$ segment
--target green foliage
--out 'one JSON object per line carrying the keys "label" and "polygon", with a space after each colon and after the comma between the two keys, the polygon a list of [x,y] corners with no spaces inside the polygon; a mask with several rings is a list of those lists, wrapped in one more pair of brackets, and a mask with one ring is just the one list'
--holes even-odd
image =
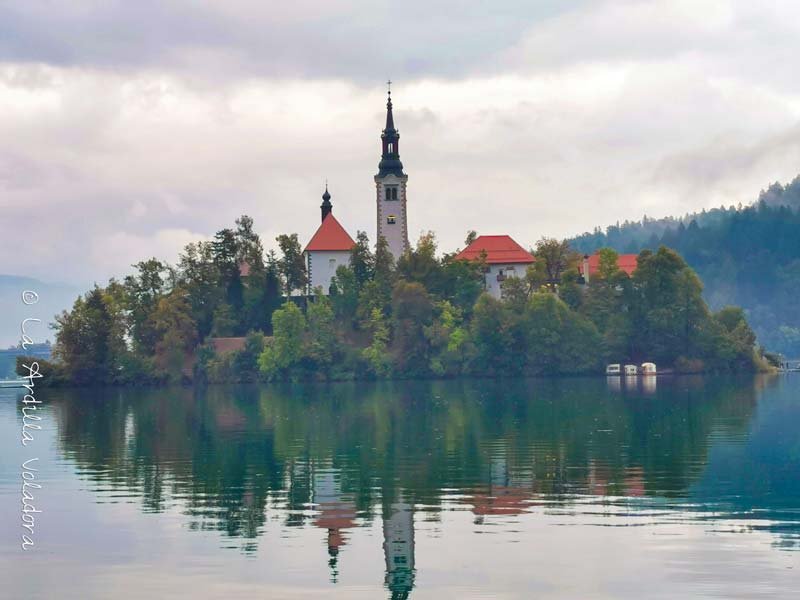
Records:
{"label": "green foliage", "polygon": [[544,276],[544,284],[554,291],[561,282],[562,275],[570,268],[574,268],[579,259],[579,255],[572,250],[567,240],[561,241],[551,238],[543,238],[537,242],[534,254],[537,260],[537,263],[541,263]]}
{"label": "green foliage", "polygon": [[383,314],[378,308],[373,309],[367,324],[367,329],[372,333],[372,340],[370,345],[362,350],[363,357],[367,364],[369,372],[373,375],[379,377],[387,377],[391,372],[391,357],[388,351],[389,339],[389,329]]}
{"label": "green foliage", "polygon": [[479,298],[474,308],[471,326],[471,336],[475,346],[475,354],[469,370],[477,374],[495,376],[506,374],[520,374],[522,367],[523,357],[514,354],[522,349],[518,335],[518,314],[511,310],[509,305],[484,293]]}
{"label": "green foliage", "polygon": [[234,336],[237,323],[232,308],[229,304],[222,302],[217,307],[214,312],[211,334],[212,337],[229,337]]}
{"label": "green foliage", "polygon": [[354,272],[349,266],[341,265],[337,267],[336,274],[332,279],[331,287],[330,291],[333,308],[337,318],[353,324],[359,304],[359,290],[357,280]]}
{"label": "green foliage", "polygon": [[290,375],[290,370],[299,364],[304,355],[304,339],[307,325],[305,316],[297,305],[291,301],[287,301],[284,306],[273,313],[272,318],[273,336],[264,349],[259,358],[259,366],[262,373],[269,379],[274,379],[284,376]]}
{"label": "green foliage", "polygon": [[355,244],[351,250],[349,266],[353,273],[355,278],[356,287],[360,291],[365,284],[373,278],[374,264],[374,257],[371,252],[369,245],[369,240],[366,232],[358,231]]}
{"label": "green foliage", "polygon": [[435,293],[439,292],[442,281],[441,273],[442,265],[436,257],[436,250],[437,246],[435,236],[431,231],[421,235],[415,248],[407,252],[399,259],[397,267],[399,276],[409,282],[419,283],[426,289]]}
{"label": "green foliage", "polygon": [[233,370],[237,380],[242,381],[256,381],[259,377],[260,373],[259,364],[259,358],[263,351],[266,345],[266,338],[261,332],[255,331],[251,331],[246,337],[244,350],[233,353]]}
{"label": "green foliage", "polygon": [[316,297],[309,303],[307,311],[308,337],[309,337],[307,355],[316,364],[317,369],[325,373],[329,372],[338,348],[335,326],[335,316],[329,299],[319,292]]}
{"label": "green foliage", "polygon": [[758,201],[746,207],[723,207],[679,217],[655,220],[645,217],[640,221],[613,225],[604,231],[597,229],[571,240],[572,245],[581,252],[590,253],[603,246],[627,253],[637,253],[643,249],[655,250],[661,245],[674,248],[698,274],[705,286],[705,297],[711,307],[716,309],[729,305],[742,306],[762,345],[790,357],[800,357],[800,312],[795,308],[800,293],[800,176],[787,185],[774,184],[760,194]]}
{"label": "green foliage", "polygon": [[429,373],[429,360],[430,344],[425,335],[425,329],[431,324],[433,313],[433,303],[424,286],[420,283],[401,280],[395,286],[392,293],[392,315],[394,336],[393,345],[395,360],[398,372],[404,375],[414,377],[423,376]]}
{"label": "green foliage", "polygon": [[[653,362],[686,370],[747,371],[767,366],[743,310],[727,307],[712,314],[703,299],[701,281],[678,253],[665,247],[639,254],[639,267],[631,279],[618,268],[615,249],[600,250],[600,268],[587,285],[580,284],[576,254],[566,242],[543,239],[536,245],[537,260],[522,277],[507,277],[502,285],[502,300],[484,293],[485,256],[475,261],[455,260],[453,254],[437,257],[435,236],[428,232],[395,264],[385,239],[379,238],[372,253],[366,234],[360,231],[348,266],[339,266],[326,297],[319,288],[314,298],[285,296],[307,287],[305,267],[297,235],[278,236],[282,256],[265,255],[251,218],[242,216],[234,229],[219,230],[213,241],[187,245],[175,269],[153,258],[134,265],[135,271],[122,282],[111,280],[105,288],[96,287],[56,319],[54,382],[74,384],[180,382],[192,376],[196,382],[404,377],[507,376],[600,373],[604,362]],[[240,337],[248,331],[243,350],[216,355],[207,337]],[[785,267],[784,276],[791,280],[795,265]],[[785,326],[787,338],[800,330]]]}
{"label": "green foliage", "polygon": [[38,363],[38,372],[42,377],[35,380],[34,382],[37,387],[46,387],[63,385],[69,382],[67,374],[64,371],[64,367],[63,363],[47,360],[40,357],[33,356],[17,355],[15,361],[15,373],[20,377],[30,376],[32,371],[35,370],[35,363]]}
{"label": "green foliage", "polygon": [[191,306],[185,294],[180,291],[176,291],[160,300],[152,317],[154,325],[158,338],[155,351],[155,361],[156,365],[168,380],[173,382],[181,380],[186,366],[188,356],[194,348],[198,340],[197,333],[197,326],[191,314]]}
{"label": "green foliage", "polygon": [[124,301],[129,312],[129,321],[130,333],[135,347],[138,353],[145,355],[153,353],[155,349],[156,337],[152,321],[150,317],[158,301],[168,289],[165,275],[168,271],[167,265],[154,258],[133,265],[136,270],[134,274],[127,276],[124,281]]}
{"label": "green foliage", "polygon": [[439,295],[453,304],[466,314],[470,314],[477,299],[484,289],[484,275],[485,263],[478,261],[455,260],[452,256],[445,256],[442,261],[442,266],[437,287]]}
{"label": "green foliage", "polygon": [[709,318],[709,312],[702,298],[702,284],[696,275],[676,252],[662,246],[657,252],[643,251],[639,256],[639,263],[633,278],[635,288],[632,306],[632,358],[672,364],[680,356],[692,358],[700,356],[703,327]]}
{"label": "green foliage", "polygon": [[282,234],[276,238],[283,256],[278,261],[278,267],[279,271],[282,276],[284,285],[284,291],[287,296],[291,296],[294,292],[303,290],[308,283],[305,263],[297,234],[286,235]]}
{"label": "green foliage", "polygon": [[62,362],[65,373],[69,380],[79,385],[86,385],[92,383],[113,383],[118,380],[122,357],[127,350],[124,340],[125,324],[120,317],[120,313],[112,307],[111,299],[99,286],[77,299],[71,312],[64,312],[56,318],[55,326],[58,331],[53,355]]}
{"label": "green foliage", "polygon": [[430,371],[437,376],[454,376],[461,373],[468,359],[471,348],[468,331],[464,326],[463,315],[462,311],[445,299],[435,305],[435,317],[433,323],[425,329],[425,335],[431,348]]}
{"label": "green foliage", "polygon": [[522,321],[527,351],[527,368],[530,373],[538,375],[555,374],[581,374],[597,372],[602,363],[600,334],[591,322],[572,310],[561,300],[552,294],[538,292],[532,297],[525,310]]}

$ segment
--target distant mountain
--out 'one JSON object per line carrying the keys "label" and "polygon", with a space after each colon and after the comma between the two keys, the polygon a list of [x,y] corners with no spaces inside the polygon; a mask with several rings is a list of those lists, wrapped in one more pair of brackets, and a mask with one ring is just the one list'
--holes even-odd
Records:
{"label": "distant mountain", "polygon": [[623,253],[637,253],[645,248],[656,249],[661,244],[676,249],[699,274],[705,285],[705,297],[713,309],[734,303],[743,307],[763,346],[793,358],[800,357],[800,309],[797,302],[800,297],[800,176],[787,185],[772,184],[752,205],[714,209],[678,217],[627,222],[581,235],[569,241],[574,249],[584,253],[591,253],[602,247],[611,247]]}
{"label": "distant mountain", "polygon": [[[0,349],[19,344],[21,334],[20,325],[25,318],[41,318],[41,324],[31,323],[28,331],[34,341],[39,342],[54,338],[53,332],[49,327],[55,315],[66,309],[71,307],[78,295],[82,293],[81,288],[69,284],[46,282],[27,277],[12,275],[0,275],[0,344]],[[26,289],[38,293],[39,300],[36,304],[28,305],[23,303],[21,295]]]}

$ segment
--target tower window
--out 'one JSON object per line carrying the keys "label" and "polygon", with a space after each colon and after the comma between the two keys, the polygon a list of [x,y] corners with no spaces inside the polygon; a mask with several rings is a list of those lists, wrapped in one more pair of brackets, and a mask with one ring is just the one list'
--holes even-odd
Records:
{"label": "tower window", "polygon": [[386,189],[386,200],[397,200],[397,186],[387,186]]}
{"label": "tower window", "polygon": [[396,216],[394,215],[389,215],[387,218],[387,224],[396,224]]}
{"label": "tower window", "polygon": [[394,146],[392,142],[388,143],[388,153],[392,154],[394,150]]}

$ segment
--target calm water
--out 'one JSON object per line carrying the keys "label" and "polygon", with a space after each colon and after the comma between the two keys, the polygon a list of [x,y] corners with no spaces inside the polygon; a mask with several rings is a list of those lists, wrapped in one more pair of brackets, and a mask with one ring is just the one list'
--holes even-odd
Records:
{"label": "calm water", "polygon": [[[601,380],[347,384],[294,387],[213,387],[205,391],[171,390],[39,391],[39,398],[49,401],[35,442],[24,450],[19,442],[21,422],[16,392],[4,390],[0,399],[0,598],[117,599],[232,598],[797,598],[800,593],[800,376],[751,379],[682,378],[627,385]],[[20,463],[39,456],[35,549],[20,550]]]}

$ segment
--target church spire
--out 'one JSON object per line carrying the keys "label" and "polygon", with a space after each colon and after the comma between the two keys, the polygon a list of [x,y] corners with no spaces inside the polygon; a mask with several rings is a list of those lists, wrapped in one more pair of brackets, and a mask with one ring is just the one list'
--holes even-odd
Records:
{"label": "church spire", "polygon": [[403,165],[399,158],[399,133],[395,127],[393,117],[393,108],[391,94],[391,79],[387,83],[389,87],[387,95],[386,113],[386,126],[381,135],[382,147],[382,154],[380,163],[378,176],[383,177],[389,174],[393,174],[399,176],[403,176]]}
{"label": "church spire", "polygon": [[396,133],[393,118],[392,106],[391,93],[391,80],[388,80],[387,83],[388,88],[387,97],[387,109],[386,126],[384,132],[388,132],[391,131]]}
{"label": "church spire", "polygon": [[320,207],[321,209],[321,216],[323,222],[332,211],[332,204],[330,201],[331,196],[328,191],[327,180],[325,186],[325,191],[322,196],[323,201]]}

